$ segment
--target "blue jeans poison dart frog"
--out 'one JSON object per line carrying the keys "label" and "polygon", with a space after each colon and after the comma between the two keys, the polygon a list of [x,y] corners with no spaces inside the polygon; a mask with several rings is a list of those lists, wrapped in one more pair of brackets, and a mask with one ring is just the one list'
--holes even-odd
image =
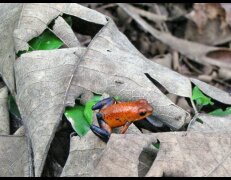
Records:
{"label": "blue jeans poison dart frog", "polygon": [[153,110],[152,106],[144,99],[136,100],[138,101],[126,102],[122,102],[116,101],[113,97],[109,97],[100,101],[93,106],[92,105],[92,110],[96,110],[99,109],[99,111],[96,115],[98,122],[98,123],[100,127],[93,125],[90,127],[93,132],[105,142],[109,140],[113,128],[124,126],[120,129],[120,133],[125,133],[129,126],[129,125],[135,121],[141,120],[146,118],[147,117],[152,114]]}

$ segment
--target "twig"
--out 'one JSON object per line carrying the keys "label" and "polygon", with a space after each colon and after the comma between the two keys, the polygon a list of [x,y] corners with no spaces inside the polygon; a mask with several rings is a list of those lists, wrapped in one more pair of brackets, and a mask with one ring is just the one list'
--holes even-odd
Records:
{"label": "twig", "polygon": [[188,67],[194,71],[199,74],[203,74],[203,72],[194,67],[186,58],[185,56],[182,60],[185,62]]}
{"label": "twig", "polygon": [[113,7],[118,6],[116,3],[112,3],[104,5],[103,5],[95,9],[98,11],[104,9]]}
{"label": "twig", "polygon": [[[164,31],[168,33],[169,33],[168,27],[167,26],[165,22],[165,21],[161,22],[160,24],[163,28]],[[154,6],[156,11],[158,15],[162,16],[160,10],[159,6],[155,3],[154,2]]]}
{"label": "twig", "polygon": [[229,88],[231,88],[231,85],[219,79],[215,78],[212,79],[212,80],[221,84]]}

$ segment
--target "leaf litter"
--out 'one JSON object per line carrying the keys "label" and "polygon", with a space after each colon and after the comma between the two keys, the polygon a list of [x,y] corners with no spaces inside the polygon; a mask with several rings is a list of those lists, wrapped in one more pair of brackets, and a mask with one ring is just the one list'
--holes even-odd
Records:
{"label": "leaf litter", "polygon": [[[104,145],[90,130],[84,137],[72,136],[70,152],[66,165],[56,166],[57,173],[62,171],[61,176],[140,176],[195,176],[230,176],[227,170],[230,162],[226,160],[229,155],[228,149],[230,145],[227,135],[228,120],[231,116],[216,117],[198,112],[193,101],[192,92],[192,82],[207,96],[215,101],[215,105],[222,104],[224,110],[229,111],[228,107],[231,103],[230,94],[214,86],[200,81],[195,78],[185,76],[170,69],[171,64],[166,67],[148,59],[133,46],[125,35],[121,33],[111,18],[78,4],[56,4],[27,4],[14,6],[15,11],[5,16],[13,19],[6,21],[12,25],[8,32],[14,37],[14,42],[9,38],[7,47],[13,43],[17,52],[29,49],[29,41],[39,36],[47,29],[54,33],[67,47],[55,50],[38,50],[22,54],[16,61],[6,65],[7,73],[0,70],[3,79],[15,99],[19,109],[25,130],[18,134],[25,133],[28,145],[32,152],[30,158],[34,161],[27,161],[26,166],[31,167],[29,176],[41,176],[50,146],[55,134],[59,130],[65,108],[74,106],[76,98],[83,96],[88,93],[102,94],[106,93],[112,96],[118,96],[123,100],[134,100],[140,98],[146,98],[155,110],[154,117],[165,126],[158,127],[158,131],[168,128],[175,131],[184,129],[193,132],[175,132],[155,133],[132,126],[128,129],[134,134],[117,135],[113,133],[108,143]],[[166,23],[177,20],[170,19],[156,10],[162,6],[156,5],[152,13],[128,4],[115,4],[107,8],[121,8],[136,22],[140,25],[140,31],[149,32],[153,38],[157,39],[174,50],[174,70],[183,68],[181,58],[186,56],[188,64],[184,68],[188,69],[188,65],[193,69],[209,66],[213,72],[230,68],[229,63],[229,49],[206,45],[199,42],[192,42],[178,38],[170,33]],[[74,31],[62,17],[63,13],[77,18],[86,29],[85,33],[79,29],[84,35],[89,35],[93,38],[87,47],[83,47],[76,36]],[[188,99],[195,112],[186,110],[178,105],[179,98]],[[140,154],[155,157],[153,163],[139,160]],[[212,81],[219,82],[218,86],[227,85],[227,81],[217,80],[214,75]],[[148,145],[157,143],[159,139],[160,145],[158,152]],[[153,23],[148,23],[139,16],[145,17],[150,20],[150,16],[155,17]],[[199,157],[205,157],[204,153],[198,154],[202,149],[209,153],[203,161]],[[176,95],[174,102],[166,94]],[[163,30],[159,31],[154,27],[155,22]],[[2,48],[4,58],[9,53]],[[48,25],[56,18],[53,28]],[[4,5],[1,10],[7,9],[11,5]],[[115,167],[119,168],[119,172],[112,171]],[[10,55],[14,61],[14,50]],[[89,118],[92,113],[84,112]],[[197,118],[201,119],[202,123],[196,121]],[[22,143],[23,148],[29,147]],[[222,146],[222,152],[217,150]],[[13,68],[15,72],[15,77],[12,72]],[[16,88],[12,87],[15,81]],[[146,152],[142,151],[145,146]],[[147,133],[142,134],[140,130]],[[2,25],[6,25],[3,20]]]}

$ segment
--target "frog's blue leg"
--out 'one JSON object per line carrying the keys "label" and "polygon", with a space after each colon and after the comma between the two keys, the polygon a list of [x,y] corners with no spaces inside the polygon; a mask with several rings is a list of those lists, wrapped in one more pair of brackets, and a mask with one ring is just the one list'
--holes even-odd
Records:
{"label": "frog's blue leg", "polygon": [[110,126],[104,121],[101,113],[98,113],[96,114],[98,122],[100,127],[93,125],[91,125],[90,129],[92,130],[94,134],[95,134],[101,139],[105,142],[109,142],[108,141],[110,137],[110,135],[112,131]]}
{"label": "frog's blue leg", "polygon": [[100,101],[93,106],[92,105],[92,110],[103,109],[101,108],[106,107],[115,103],[117,101],[112,97],[108,97],[110,98],[106,98]]}
{"label": "frog's blue leg", "polygon": [[149,123],[155,127],[163,127],[164,124],[159,120],[158,121],[158,116],[155,116],[151,115],[145,118]]}

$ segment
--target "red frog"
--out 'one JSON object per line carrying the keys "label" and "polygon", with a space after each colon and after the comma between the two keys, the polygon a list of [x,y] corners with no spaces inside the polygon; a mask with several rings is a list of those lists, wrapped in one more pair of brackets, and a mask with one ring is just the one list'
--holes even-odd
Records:
{"label": "red frog", "polygon": [[153,113],[153,109],[151,105],[144,99],[136,100],[138,101],[126,102],[122,102],[116,101],[113,97],[109,97],[109,98],[104,99],[95,104],[92,108],[92,110],[96,110],[99,109],[99,112],[96,114],[98,122],[100,127],[93,125],[91,126],[91,130],[105,142],[109,140],[113,128],[120,127],[122,126],[121,130],[120,128],[120,133],[125,133],[129,126],[131,124],[135,121],[141,120],[144,119]]}

